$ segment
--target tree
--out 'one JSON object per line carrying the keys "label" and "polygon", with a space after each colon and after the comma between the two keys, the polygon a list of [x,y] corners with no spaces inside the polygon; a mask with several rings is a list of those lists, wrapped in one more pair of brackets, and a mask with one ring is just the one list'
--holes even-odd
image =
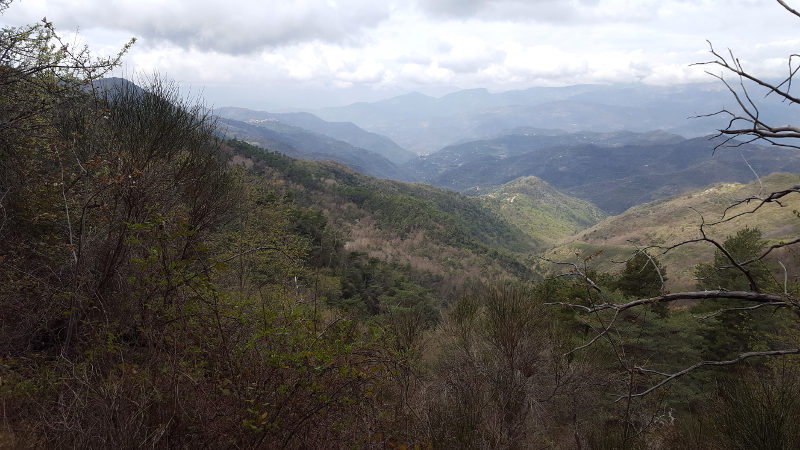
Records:
{"label": "tree", "polygon": [[[677,301],[713,301],[717,306],[715,311],[700,318],[704,319],[732,312],[750,315],[763,311],[789,310],[796,317],[800,317],[800,302],[789,282],[788,270],[782,266],[784,283],[775,283],[764,265],[765,258],[775,255],[777,250],[795,246],[800,242],[800,237],[764,247],[755,229],[746,229],[724,243],[709,235],[708,230],[714,226],[738,220],[745,220],[762,212],[765,205],[773,203],[783,207],[782,199],[800,193],[800,186],[788,186],[783,189],[738,200],[729,205],[718,219],[711,221],[703,219],[698,228],[699,237],[670,245],[654,245],[644,249],[665,254],[681,246],[705,244],[715,249],[714,266],[700,266],[697,273],[703,278],[699,287],[703,290],[669,293],[665,291],[626,302],[615,302],[594,284],[596,298],[588,306],[561,302],[551,304],[564,305],[591,315],[609,313],[605,323],[584,348],[602,340],[618,345],[611,333],[621,313],[648,305],[667,304]],[[753,142],[765,142],[771,145],[800,149],[795,139],[800,138],[800,128],[790,125],[767,123],[760,113],[755,94],[760,93],[792,105],[800,105],[800,98],[791,92],[792,83],[800,67],[797,63],[798,54],[789,55],[788,73],[780,82],[772,82],[747,70],[731,51],[727,57],[710,46],[712,60],[697,64],[710,68],[708,73],[719,80],[728,90],[736,102],[738,109],[723,109],[708,115],[725,117],[727,121],[714,138],[721,138],[716,148],[736,147]],[[776,339],[760,343],[759,350],[737,352],[727,358],[701,360],[674,371],[654,370],[638,364],[628,363],[621,364],[634,380],[636,375],[649,377],[650,385],[638,388],[632,384],[628,394],[620,394],[619,399],[630,399],[645,396],[671,381],[703,368],[735,365],[753,358],[782,356],[800,354],[800,348],[789,339]],[[777,0],[780,6],[791,14],[800,17],[800,13],[781,0]],[[731,300],[740,301],[742,306],[729,306]],[[730,81],[726,76],[732,76],[735,82]]]}
{"label": "tree", "polygon": [[[637,253],[625,263],[625,268],[618,279],[616,285],[625,295],[633,297],[650,297],[655,296],[661,293],[666,279],[666,271],[657,259],[643,251]],[[668,314],[668,309],[667,305],[663,303],[651,305],[651,309],[663,318]]]}
{"label": "tree", "polygon": [[639,297],[648,297],[657,295],[661,292],[663,285],[666,280],[666,272],[657,259],[644,252],[637,252],[634,256],[625,263],[625,268],[617,281],[617,286],[625,295]]}
{"label": "tree", "polygon": [[[747,310],[748,306],[747,301],[723,299],[716,301],[716,305],[701,305],[695,309],[710,312],[719,308],[718,304],[724,304],[725,308],[713,314],[707,321],[708,327],[701,331],[704,341],[704,356],[708,358],[732,358],[744,351],[753,351],[758,342],[763,342],[767,334],[776,324],[769,312]],[[726,237],[721,249],[715,250],[713,264],[702,263],[697,265],[695,272],[698,288],[706,290],[710,289],[739,291],[749,289],[750,282],[744,273],[730,266],[727,254],[737,261],[747,261],[758,257],[764,250],[766,244],[759,229],[746,227],[740,230],[734,235]],[[747,268],[751,278],[760,286],[768,286],[772,275],[761,259]]]}
{"label": "tree", "polygon": [[[741,290],[746,290],[751,286],[748,278],[742,271],[730,266],[729,256],[736,261],[747,261],[757,259],[765,249],[766,244],[762,237],[762,232],[757,228],[745,227],[732,236],[730,236],[722,243],[722,247],[715,250],[713,264],[702,263],[697,266],[695,273],[698,288],[706,290],[712,289]],[[759,260],[748,266],[747,270],[756,283],[763,286],[770,282],[770,274],[763,260]]]}

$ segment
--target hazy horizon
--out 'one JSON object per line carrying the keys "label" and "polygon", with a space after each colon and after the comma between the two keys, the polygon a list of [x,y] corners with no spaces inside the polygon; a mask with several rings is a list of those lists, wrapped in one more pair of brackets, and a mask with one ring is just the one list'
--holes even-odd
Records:
{"label": "hazy horizon", "polygon": [[72,42],[87,44],[96,54],[113,54],[133,36],[138,40],[114,75],[132,78],[137,74],[158,73],[179,83],[185,91],[197,92],[212,106],[240,106],[255,109],[308,109],[382,99],[411,92],[440,96],[457,90],[483,87],[495,92],[539,86],[621,83],[665,85],[712,81],[702,68],[690,64],[710,59],[707,39],[721,52],[732,49],[745,67],[763,77],[777,77],[787,73],[787,57],[800,47],[800,40],[794,36],[798,20],[775,2],[706,0],[701,2],[641,0],[499,0],[375,2],[364,0],[311,0],[292,2],[231,1],[222,8],[214,1],[119,1],[112,4],[96,1],[14,1],[0,17],[1,26],[21,26],[46,18]]}

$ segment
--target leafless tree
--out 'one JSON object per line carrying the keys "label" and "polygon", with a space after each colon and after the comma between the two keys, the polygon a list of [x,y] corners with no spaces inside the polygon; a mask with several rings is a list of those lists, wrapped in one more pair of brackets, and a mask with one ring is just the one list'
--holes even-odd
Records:
{"label": "leafless tree", "polygon": [[[788,309],[800,319],[800,300],[789,291],[787,270],[783,264],[783,280],[765,283],[753,275],[753,269],[776,250],[800,244],[800,237],[783,241],[767,247],[757,255],[741,260],[737,259],[722,243],[707,233],[707,228],[764,212],[764,205],[775,204],[784,208],[787,197],[800,194],[800,184],[775,191],[738,200],[727,207],[718,219],[708,222],[701,216],[699,231],[700,237],[668,245],[654,245],[636,250],[659,256],[671,252],[678,248],[694,244],[709,245],[722,254],[728,263],[716,269],[736,271],[746,278],[749,287],[745,290],[703,290],[669,293],[663,287],[660,295],[621,303],[610,302],[601,288],[577,266],[573,266],[569,275],[582,279],[595,299],[587,305],[570,302],[554,302],[549,304],[570,308],[588,315],[597,315],[596,326],[587,342],[572,351],[581,350],[602,341],[618,346],[616,325],[627,311],[658,303],[668,304],[681,300],[698,300],[735,299],[747,305],[730,308],[723,307],[698,319],[704,320],[731,311],[750,313],[763,309]],[[800,54],[791,54],[788,58],[788,73],[780,81],[772,82],[746,69],[732,51],[719,52],[709,43],[711,60],[695,64],[705,67],[708,74],[721,82],[735,100],[735,109],[724,108],[702,117],[723,117],[727,120],[714,137],[720,140],[716,148],[735,147],[755,142],[800,150],[800,126],[774,124],[765,119],[759,107],[765,100],[759,96],[776,98],[790,106],[800,105],[800,97],[792,92],[793,82],[800,68]],[[654,370],[645,364],[623,362],[622,366],[630,376],[647,377],[649,384],[616,396],[617,401],[627,401],[650,394],[670,382],[705,367],[733,366],[751,358],[782,356],[800,354],[800,347],[790,347],[743,352],[729,359],[695,361],[678,370],[668,372]],[[776,0],[783,9],[800,18],[800,13],[781,0]],[[600,318],[603,312],[611,313]]]}

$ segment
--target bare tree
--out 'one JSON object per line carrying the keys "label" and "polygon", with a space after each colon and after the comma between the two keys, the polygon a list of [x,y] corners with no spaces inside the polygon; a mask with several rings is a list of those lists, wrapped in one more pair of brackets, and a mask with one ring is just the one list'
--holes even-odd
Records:
{"label": "bare tree", "polygon": [[[661,256],[681,247],[697,244],[712,246],[725,263],[715,268],[739,273],[746,281],[747,288],[742,290],[714,289],[669,293],[662,287],[660,295],[621,303],[610,301],[601,287],[587,276],[586,271],[574,266],[568,275],[580,278],[588,286],[593,298],[588,305],[571,302],[554,302],[549,304],[570,308],[589,317],[595,317],[593,333],[585,344],[575,348],[572,352],[603,342],[620,347],[616,325],[627,311],[654,304],[668,304],[681,300],[736,300],[740,302],[734,307],[721,306],[715,311],[698,319],[705,320],[729,312],[750,314],[763,309],[787,309],[800,319],[800,300],[790,292],[788,271],[782,263],[778,262],[783,269],[783,276],[765,281],[754,275],[754,269],[778,249],[797,246],[800,237],[776,243],[747,258],[737,258],[724,244],[707,233],[708,227],[763,213],[767,204],[775,204],[784,208],[786,198],[800,192],[800,184],[738,200],[727,207],[718,219],[708,222],[701,216],[699,227],[700,237],[668,245],[655,245],[639,249],[628,261],[638,254]],[[735,101],[735,109],[724,108],[701,117],[724,117],[728,119],[713,138],[721,138],[715,150],[724,147],[737,147],[748,143],[761,142],[776,146],[800,149],[800,126],[771,124],[763,115],[760,107],[767,97],[792,105],[800,105],[800,97],[792,92],[794,79],[800,69],[800,54],[791,54],[788,58],[788,73],[776,83],[747,70],[731,50],[726,53],[719,52],[709,43],[711,60],[695,64],[706,67],[706,72],[724,85]],[[646,396],[670,382],[705,367],[733,366],[751,358],[787,356],[800,353],[800,347],[790,347],[742,352],[731,358],[687,362],[682,369],[671,371],[657,371],[643,364],[620,360],[623,369],[632,379],[646,377],[648,384],[634,386],[632,381],[630,391],[616,395],[617,401]],[[788,12],[800,18],[800,13],[781,0],[775,0]]]}

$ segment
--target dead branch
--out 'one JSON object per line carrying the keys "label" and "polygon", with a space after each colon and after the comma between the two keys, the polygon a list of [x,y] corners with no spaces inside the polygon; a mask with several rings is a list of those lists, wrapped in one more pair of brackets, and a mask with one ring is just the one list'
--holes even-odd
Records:
{"label": "dead branch", "polygon": [[[748,214],[753,214],[766,204],[771,203],[776,203],[781,207],[785,207],[779,200],[792,193],[796,193],[800,192],[800,185],[796,185],[781,191],[775,191],[771,193],[766,197],[754,196],[748,197],[735,202],[727,207],[723,212],[721,219],[715,222],[708,223],[707,226],[712,226],[727,222]],[[752,201],[756,201],[760,202],[756,206],[749,210],[741,212],[731,216],[726,217],[727,213],[732,209],[744,204],[750,203]]]}
{"label": "dead branch", "polygon": [[748,307],[744,307],[728,308],[722,309],[701,317],[695,317],[700,321],[704,321],[722,314],[727,312],[742,311],[749,311],[771,306],[778,308],[787,306],[787,302],[767,302]]}
{"label": "dead branch", "polygon": [[747,352],[739,355],[735,359],[720,361],[702,361],[674,373],[665,373],[637,366],[633,369],[641,373],[660,375],[665,377],[663,380],[641,392],[633,394],[618,395],[617,402],[621,400],[636,397],[642,397],[654,391],[669,382],[685,375],[695,370],[705,366],[724,366],[737,364],[747,359],[755,357],[762,357],[781,356],[795,354],[800,354],[800,348],[766,351]]}
{"label": "dead branch", "polygon": [[779,302],[786,305],[787,296],[783,294],[779,294],[749,291],[731,291],[720,289],[721,290],[694,291],[664,294],[660,296],[643,299],[639,299],[622,304],[606,303],[601,304],[591,307],[563,302],[559,302],[545,303],[545,305],[555,305],[578,308],[588,313],[592,313],[604,310],[610,310],[621,311],[645,305],[659,303],[668,303],[680,300],[726,299],[732,299],[741,300],[758,303],[774,303]]}
{"label": "dead branch", "polygon": [[545,257],[540,256],[540,260],[541,259],[550,263],[558,265],[564,265],[572,267],[571,274],[576,274],[583,278],[589,285],[593,289],[597,291],[598,293],[602,293],[602,289],[592,280],[579,268],[577,264],[571,262],[567,262],[555,261]]}
{"label": "dead branch", "polygon": [[610,260],[613,263],[622,264],[626,264],[630,261],[634,259],[639,253],[644,254],[648,258],[648,262],[640,270],[640,272],[644,270],[647,266],[647,264],[651,264],[654,268],[659,278],[661,287],[660,290],[661,293],[665,293],[665,281],[659,265],[655,262],[653,258],[646,250],[653,247],[638,248],[632,240],[628,240],[628,242],[636,246],[636,252],[627,259],[623,261]]}
{"label": "dead branch", "polygon": [[591,346],[598,340],[606,335],[613,327],[619,315],[620,311],[616,311],[614,315],[610,321],[607,326],[603,326],[603,328],[601,332],[595,334],[595,336],[588,342],[565,353],[563,356],[567,356],[583,349]]}

